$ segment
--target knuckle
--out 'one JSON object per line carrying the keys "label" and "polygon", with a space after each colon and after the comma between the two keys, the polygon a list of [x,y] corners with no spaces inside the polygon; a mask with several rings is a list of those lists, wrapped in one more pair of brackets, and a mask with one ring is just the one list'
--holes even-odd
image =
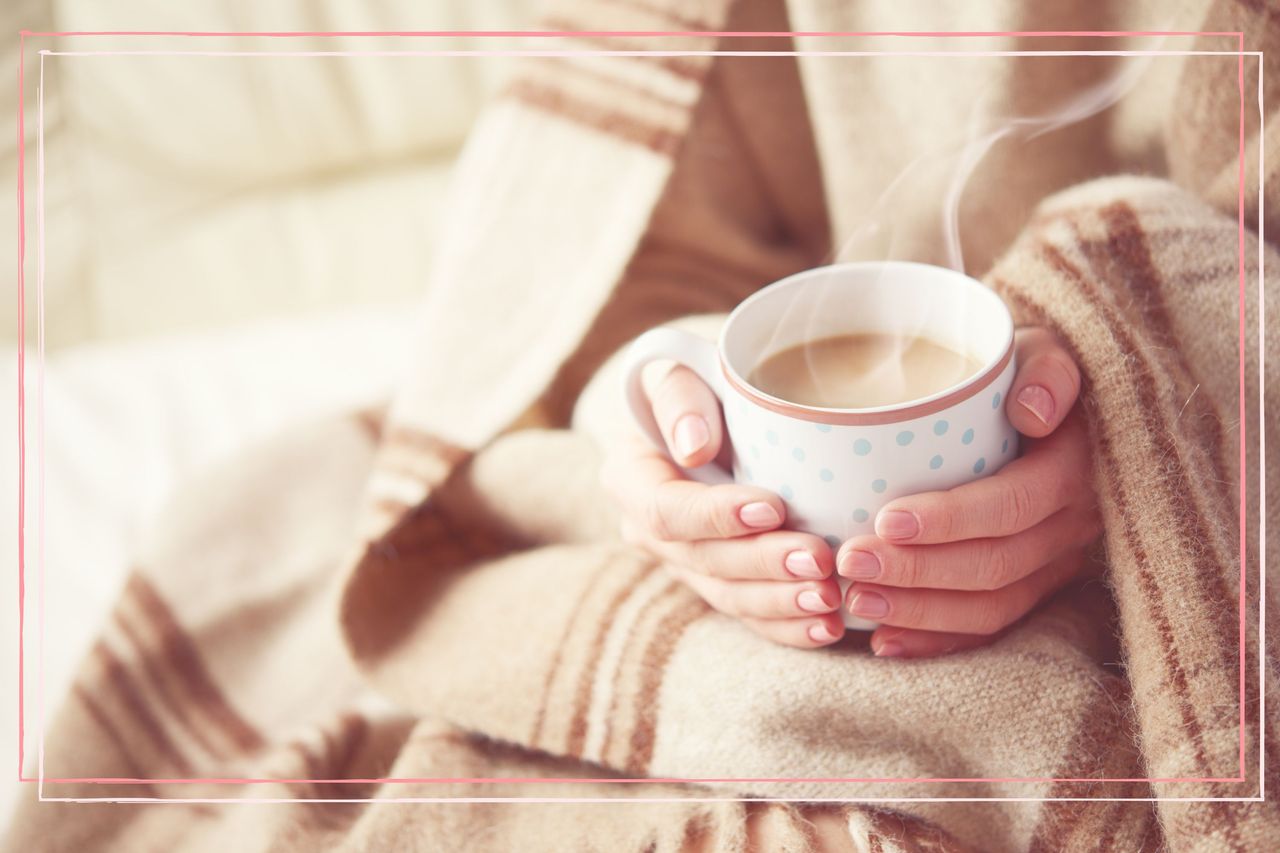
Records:
{"label": "knuckle", "polygon": [[733,518],[732,512],[725,506],[723,500],[709,500],[702,503],[697,511],[705,529],[712,532],[719,538],[733,538],[739,532]]}
{"label": "knuckle", "polygon": [[655,497],[646,503],[643,512],[643,524],[653,538],[662,541],[671,541],[673,537],[673,531],[663,503]]}
{"label": "knuckle", "polygon": [[996,511],[995,525],[999,533],[1006,534],[1017,532],[1028,527],[1032,519],[1034,503],[1034,494],[1029,484],[1019,479],[1013,479],[1000,491]]}
{"label": "knuckle", "polygon": [[991,591],[999,589],[1007,585],[1016,567],[1013,555],[1008,547],[997,541],[991,541],[978,546],[977,563],[973,568],[974,585],[978,590]]}
{"label": "knuckle", "polygon": [[944,540],[951,540],[961,533],[963,525],[958,519],[961,512],[946,496],[921,507],[917,511],[923,529],[933,532],[935,536]]}
{"label": "knuckle", "polygon": [[985,595],[978,598],[974,603],[970,621],[972,632],[984,635],[994,634],[1006,627],[1012,620],[1012,615],[1006,601],[1002,597],[993,595]]}
{"label": "knuckle", "polygon": [[665,427],[669,427],[688,407],[687,383],[683,381],[682,368],[677,366],[670,370],[658,381],[651,394],[650,398],[655,416]]}
{"label": "knuckle", "polygon": [[899,585],[906,587],[919,587],[925,574],[923,563],[926,559],[923,551],[918,548],[905,548],[903,549],[894,549],[890,552],[881,552],[881,558]]}
{"label": "knuckle", "polygon": [[787,553],[791,550],[784,542],[781,547],[767,546],[763,543],[757,543],[751,547],[751,565],[756,575],[761,578],[786,577],[790,575],[785,572],[785,562]]}
{"label": "knuckle", "polygon": [[895,623],[916,627],[922,627],[929,624],[929,609],[923,596],[915,595],[904,596],[900,595],[890,601]]}
{"label": "knuckle", "polygon": [[1049,356],[1049,364],[1073,395],[1079,392],[1081,381],[1079,369],[1075,362],[1068,353],[1058,347]]}

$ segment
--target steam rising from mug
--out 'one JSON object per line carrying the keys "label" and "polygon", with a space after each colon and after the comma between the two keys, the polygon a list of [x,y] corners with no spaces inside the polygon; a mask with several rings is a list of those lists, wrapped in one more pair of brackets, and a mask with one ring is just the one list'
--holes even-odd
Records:
{"label": "steam rising from mug", "polygon": [[[948,177],[939,215],[947,265],[964,273],[964,261],[959,232],[959,209],[965,188],[976,168],[993,146],[1004,140],[1027,142],[1043,135],[1089,118],[1112,106],[1132,89],[1150,61],[1150,56],[1126,59],[1116,73],[1072,97],[1057,109],[1045,115],[1006,118],[993,122],[990,111],[978,108],[972,112],[964,143],[957,150],[921,155],[904,167],[869,209],[863,222],[853,230],[836,254],[836,261],[846,258],[851,247],[881,233],[893,220],[892,201],[908,179],[928,161],[950,161]],[[883,360],[873,368],[879,383],[896,383],[905,390],[908,378],[904,375],[902,354],[908,342],[918,335],[918,330],[926,325],[937,329],[927,312],[939,309],[930,305],[919,316],[898,318],[900,328],[858,328],[859,317],[851,315],[849,332],[861,331],[887,333],[895,335],[896,345],[886,351]],[[809,306],[808,328],[815,328],[816,317],[829,311],[848,311],[852,307],[847,294],[838,293],[833,281],[823,298]],[[956,332],[950,338],[961,341],[967,320],[963,315],[944,318]],[[824,378],[810,360],[809,367],[815,386],[824,387]],[[872,287],[892,287],[894,283],[881,277]],[[770,353],[778,349],[772,345],[767,348]]]}

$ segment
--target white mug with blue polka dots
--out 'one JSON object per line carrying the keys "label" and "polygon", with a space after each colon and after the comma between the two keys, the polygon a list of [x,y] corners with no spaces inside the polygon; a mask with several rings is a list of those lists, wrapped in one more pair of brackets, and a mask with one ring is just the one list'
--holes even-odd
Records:
{"label": "white mug with blue polka dots", "polygon": [[[774,490],[787,502],[787,527],[821,535],[835,548],[852,536],[872,533],[876,513],[891,500],[914,493],[951,488],[992,473],[1017,455],[1017,433],[1008,422],[1001,404],[1014,378],[1013,321],[1003,301],[984,284],[953,270],[910,262],[859,262],[810,269],[765,287],[740,304],[728,317],[717,344],[678,329],[657,328],[639,337],[627,352],[627,400],[638,423],[659,449],[665,447],[641,384],[645,364],[660,359],[674,360],[694,370],[720,398],[732,452],[732,480]],[[838,335],[876,332],[920,335],[976,359],[982,365],[971,377],[926,397],[880,407],[837,409],[801,405],[766,394],[746,380],[756,366],[775,353],[804,342]],[[712,463],[687,472],[691,477],[708,483],[729,482],[729,474]],[[846,626],[869,631],[875,625],[845,613]]]}

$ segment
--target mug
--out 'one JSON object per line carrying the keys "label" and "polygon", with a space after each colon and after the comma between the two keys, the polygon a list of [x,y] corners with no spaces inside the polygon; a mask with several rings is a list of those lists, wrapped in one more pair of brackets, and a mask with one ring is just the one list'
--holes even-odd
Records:
{"label": "mug", "polygon": [[[835,549],[850,537],[874,532],[876,512],[895,498],[926,491],[949,489],[994,472],[1017,455],[1018,435],[1006,418],[1002,404],[1015,376],[1013,319],[1001,299],[985,285],[955,270],[909,262],[856,262],[805,270],[763,288],[738,305],[725,322],[717,344],[682,330],[660,327],[639,336],[628,349],[624,370],[628,404],[637,423],[658,449],[666,449],[640,378],[645,365],[655,360],[673,360],[693,370],[713,391],[721,403],[732,456],[732,476],[713,462],[685,472],[692,478],[709,484],[735,482],[762,487],[780,495],[787,507],[785,527],[820,535]],[[982,367],[962,381],[922,398],[870,408],[825,408],[798,404],[767,394],[746,379],[762,361],[787,348],[833,335],[885,333],[922,336],[978,360]],[[870,631],[876,624],[851,616],[842,604],[850,582],[841,577],[842,611],[846,627]]]}

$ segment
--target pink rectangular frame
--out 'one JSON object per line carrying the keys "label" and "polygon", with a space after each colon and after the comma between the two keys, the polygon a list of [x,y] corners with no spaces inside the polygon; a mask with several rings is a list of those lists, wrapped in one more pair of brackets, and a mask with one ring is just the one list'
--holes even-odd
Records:
{"label": "pink rectangular frame", "polygon": [[[266,32],[100,31],[46,32],[23,30],[20,34],[17,130],[18,278],[18,588],[19,610],[18,714],[18,781],[41,783],[41,799],[78,802],[357,802],[361,799],[205,798],[43,798],[43,783],[132,784],[236,784],[289,783],[353,784],[372,783],[458,784],[541,783],[780,783],[789,782],[844,783],[945,782],[1246,782],[1245,752],[1246,524],[1245,389],[1244,56],[1261,57],[1261,53],[1244,51],[1244,32],[1174,31],[977,31],[955,32],[909,31],[864,32],[618,31],[475,31]],[[952,778],[415,778],[337,779],[215,778],[151,779],[96,777],[48,777],[23,775],[24,754],[25,506],[25,317],[25,52],[26,38],[82,36],[214,37],[237,36],[270,38],[335,37],[428,37],[509,38],[707,36],[732,38],[753,37],[1038,37],[1235,36],[1237,51],[1065,51],[1061,54],[1238,55],[1238,81],[1240,102],[1238,222],[1239,272],[1240,562],[1239,638],[1240,772],[1238,777],[1130,778],[978,777]],[[43,394],[44,339],[43,332],[43,116],[40,112],[41,151],[38,205],[41,271],[37,281],[38,325],[38,455],[40,491],[38,534],[43,542],[44,517]],[[418,797],[414,798],[379,798],[379,802],[452,802],[475,801],[562,802],[613,801],[609,798]],[[1205,800],[1254,801],[1263,799],[1261,775],[1258,797],[1222,798],[1023,798],[856,798],[860,801],[964,800],[978,801],[1074,799]],[[645,51],[546,51],[542,55],[641,53]],[[461,55],[521,55],[524,51],[451,51]],[[782,798],[689,798],[676,801],[771,800]],[[1260,234],[1259,258],[1260,338],[1261,347],[1262,249]],[[1260,552],[1260,583],[1265,591],[1265,555]],[[827,54],[821,51],[790,51],[782,55]],[[1007,52],[965,52],[968,56],[1001,55]],[[1259,60],[1259,108],[1261,112],[1262,64]],[[1265,456],[1265,429],[1260,434],[1263,460]],[[43,546],[38,570],[43,584]],[[1261,498],[1265,506],[1265,479],[1261,480]],[[1259,707],[1259,726],[1266,725]],[[1260,230],[1262,193],[1259,189]],[[1259,630],[1265,631],[1262,611]]]}

